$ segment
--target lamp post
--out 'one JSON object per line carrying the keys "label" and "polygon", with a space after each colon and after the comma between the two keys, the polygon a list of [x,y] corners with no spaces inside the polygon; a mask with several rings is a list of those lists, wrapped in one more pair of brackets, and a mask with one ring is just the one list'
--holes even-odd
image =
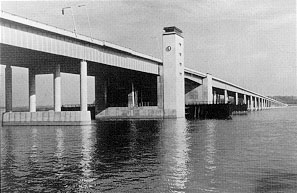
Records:
{"label": "lamp post", "polygon": [[[67,7],[62,8],[62,15],[66,14],[65,13],[65,10],[68,9],[72,10],[71,11],[73,22],[74,28],[74,32],[77,38],[77,35],[76,24],[73,11],[73,7],[71,6]],[[87,5],[81,4],[83,5],[77,5],[76,7],[80,8],[81,7],[85,7],[85,10],[87,15],[89,30],[91,41],[93,41],[92,36],[91,29],[90,20],[86,6]]]}
{"label": "lamp post", "polygon": [[77,37],[76,29],[76,25],[74,16],[73,12],[72,7],[66,7],[62,8],[62,15],[66,14],[65,13],[65,10],[68,9],[72,10],[71,11],[73,21],[74,29],[75,36]]}
{"label": "lamp post", "polygon": [[91,28],[89,15],[88,12],[86,5],[78,5],[78,7],[85,7],[85,9],[88,21],[89,29],[89,30],[91,41],[93,41],[92,36]]}

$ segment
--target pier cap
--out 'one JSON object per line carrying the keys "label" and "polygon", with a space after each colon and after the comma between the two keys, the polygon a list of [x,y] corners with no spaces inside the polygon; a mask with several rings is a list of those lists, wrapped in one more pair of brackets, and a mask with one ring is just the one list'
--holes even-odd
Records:
{"label": "pier cap", "polygon": [[182,35],[182,30],[181,30],[178,28],[174,26],[170,26],[172,27],[165,27],[163,28],[165,32],[164,35],[169,34],[176,34],[180,36],[182,36],[181,33]]}

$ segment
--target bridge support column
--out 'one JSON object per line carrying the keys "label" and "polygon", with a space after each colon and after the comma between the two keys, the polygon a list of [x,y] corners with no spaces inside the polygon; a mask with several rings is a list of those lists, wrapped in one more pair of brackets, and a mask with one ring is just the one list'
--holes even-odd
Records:
{"label": "bridge support column", "polygon": [[220,102],[220,98],[221,98],[219,93],[215,94],[217,95],[216,98],[216,104],[219,104]]}
{"label": "bridge support column", "polygon": [[54,108],[55,112],[60,112],[61,110],[61,83],[60,68],[60,64],[56,64],[54,74]]}
{"label": "bridge support column", "polygon": [[159,66],[159,76],[157,78],[157,104],[158,108],[163,109],[164,109],[164,94],[163,89],[164,91],[164,84],[163,86],[164,81],[163,80],[163,67],[161,66]]}
{"label": "bridge support column", "polygon": [[128,95],[128,105],[129,107],[133,107],[137,106],[138,101],[135,99],[137,99],[134,85],[133,80],[131,83],[131,91]]}
{"label": "bridge support column", "polygon": [[6,65],[5,72],[5,95],[6,112],[11,112],[12,110],[12,69],[10,65]]}
{"label": "bridge support column", "polygon": [[247,104],[247,98],[245,93],[243,96],[243,103],[246,104]]}
{"label": "bridge support column", "polygon": [[254,105],[253,96],[251,94],[250,99],[250,108],[252,112],[254,109]]}
{"label": "bridge support column", "polygon": [[268,108],[268,100],[266,100],[266,108]]}
{"label": "bridge support column", "polygon": [[261,109],[261,98],[259,96],[258,101],[258,111],[262,110]]}
{"label": "bridge support column", "polygon": [[224,93],[224,103],[227,104],[228,102],[228,92],[225,88]]}
{"label": "bridge support column", "polygon": [[88,108],[87,103],[87,62],[84,60],[83,59],[80,63],[80,110],[83,111],[87,111]]}
{"label": "bridge support column", "polygon": [[236,91],[235,96],[235,105],[238,105],[239,101],[238,100],[238,93]]}
{"label": "bridge support column", "polygon": [[29,111],[32,112],[36,112],[36,85],[35,76],[36,76],[34,71],[31,69],[29,69]]}
{"label": "bridge support column", "polygon": [[102,75],[96,75],[95,78],[95,110],[96,114],[97,114],[104,110],[108,107],[107,102],[107,82],[106,78]]}
{"label": "bridge support column", "polygon": [[205,102],[207,104],[213,104],[213,99],[212,82],[212,75],[208,73],[207,72],[207,77],[203,79],[203,85],[202,83],[203,89],[203,102]]}
{"label": "bridge support column", "polygon": [[213,104],[217,104],[217,96],[216,91],[213,91]]}
{"label": "bridge support column", "polygon": [[260,112],[261,108],[261,98],[259,96],[258,101],[258,109]]}
{"label": "bridge support column", "polygon": [[182,36],[182,31],[175,27],[165,27],[163,35],[163,69],[162,76],[163,74],[164,98],[164,118],[185,118],[185,97],[184,66],[184,40]]}
{"label": "bridge support column", "polygon": [[250,110],[250,101],[249,96],[245,95],[246,101],[245,105],[246,103],[247,105],[247,109]]}

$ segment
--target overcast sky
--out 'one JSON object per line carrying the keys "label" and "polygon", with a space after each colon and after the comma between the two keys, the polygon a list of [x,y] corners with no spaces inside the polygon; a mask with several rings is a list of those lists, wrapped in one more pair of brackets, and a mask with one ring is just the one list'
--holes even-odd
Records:
{"label": "overcast sky", "polygon": [[[97,39],[104,40],[162,59],[162,28],[168,26],[176,26],[182,30],[185,40],[185,65],[198,71],[211,73],[215,76],[265,95],[297,95],[296,38],[296,0],[206,0],[178,1],[166,0],[142,1],[138,0],[122,1],[69,1],[20,1],[16,2],[10,1],[1,1],[2,10],[24,17],[69,30],[73,31],[73,24],[70,10],[66,10],[64,17],[61,13],[62,8],[68,6],[74,6],[74,14],[78,32],[85,35],[90,35],[90,30],[93,37]],[[88,26],[86,8],[90,19],[91,30]],[[77,6],[84,3],[86,7],[77,8]],[[23,74],[23,70],[18,71]]]}

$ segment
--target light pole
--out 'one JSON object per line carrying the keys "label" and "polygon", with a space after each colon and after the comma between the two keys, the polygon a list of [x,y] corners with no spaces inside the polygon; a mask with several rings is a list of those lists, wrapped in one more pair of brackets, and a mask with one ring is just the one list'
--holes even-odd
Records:
{"label": "light pole", "polygon": [[85,7],[85,9],[88,21],[89,29],[89,30],[91,41],[93,41],[92,36],[91,28],[89,15],[88,12],[86,5],[78,5],[78,7]]}
{"label": "light pole", "polygon": [[72,7],[65,7],[63,8],[62,9],[62,15],[66,14],[65,13],[65,9],[70,9],[71,11],[73,21],[74,29],[75,36],[77,37],[76,29],[76,25],[74,16],[73,12]]}
{"label": "light pole", "polygon": [[[65,9],[71,9],[71,11],[73,22],[74,28],[74,32],[77,38],[77,33],[75,20],[73,12],[73,7],[71,6],[68,7],[66,7],[62,8],[62,15],[66,14],[65,13]],[[76,7],[80,8],[81,7],[85,7],[85,10],[87,15],[89,30],[91,41],[93,41],[92,36],[91,29],[90,20],[86,6],[87,5],[81,4],[83,5],[77,5]]]}

